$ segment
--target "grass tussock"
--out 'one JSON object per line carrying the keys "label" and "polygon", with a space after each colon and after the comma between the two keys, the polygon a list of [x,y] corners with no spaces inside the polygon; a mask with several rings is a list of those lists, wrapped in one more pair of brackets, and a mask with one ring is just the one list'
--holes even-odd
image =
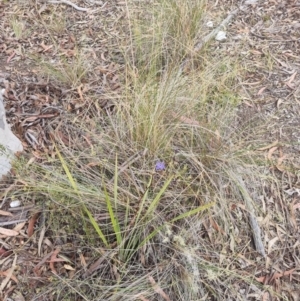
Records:
{"label": "grass tussock", "polygon": [[77,87],[86,80],[88,72],[90,72],[90,65],[85,59],[84,53],[81,53],[76,49],[69,54],[67,53],[62,53],[60,57],[59,61],[49,61],[44,59],[38,58],[33,58],[40,67],[42,69],[42,73],[56,83],[56,84],[64,86],[70,89],[73,89]]}
{"label": "grass tussock", "polygon": [[14,34],[15,38],[19,39],[23,37],[25,33],[25,28],[24,23],[20,21],[15,17],[13,17],[10,23],[11,26]]}
{"label": "grass tussock", "polygon": [[[114,103],[114,109],[96,120],[95,127],[87,127],[84,121],[76,124],[91,142],[84,148],[76,144],[67,149],[57,138],[56,145],[56,156],[48,159],[50,164],[32,164],[29,169],[19,169],[18,173],[25,181],[26,198],[33,197],[44,204],[47,218],[46,234],[58,239],[62,234],[64,243],[72,242],[74,247],[80,249],[91,263],[101,258],[98,268],[84,267],[76,262],[76,271],[71,278],[58,276],[48,287],[54,300],[229,300],[233,296],[241,295],[241,288],[251,285],[259,287],[243,268],[247,265],[243,259],[246,253],[253,252],[250,256],[255,261],[255,253],[247,220],[247,211],[236,208],[236,203],[242,203],[240,193],[233,180],[228,177],[229,171],[239,175],[252,187],[250,193],[261,190],[261,181],[269,181],[263,174],[264,167],[251,147],[246,127],[243,131],[237,126],[236,110],[240,101],[235,89],[236,77],[239,72],[239,62],[219,54],[217,59],[210,54],[208,48],[197,54],[193,54],[193,47],[197,39],[201,35],[202,17],[205,12],[206,1],[186,1],[173,0],[159,2],[151,1],[147,8],[127,3],[127,14],[130,30],[130,41],[125,52],[126,64],[121,101]],[[79,84],[86,71],[82,60],[77,65],[58,69],[48,66],[49,73],[73,87]],[[191,68],[187,72],[179,73],[181,64],[185,58],[191,59]],[[47,294],[46,289],[38,294]]]}

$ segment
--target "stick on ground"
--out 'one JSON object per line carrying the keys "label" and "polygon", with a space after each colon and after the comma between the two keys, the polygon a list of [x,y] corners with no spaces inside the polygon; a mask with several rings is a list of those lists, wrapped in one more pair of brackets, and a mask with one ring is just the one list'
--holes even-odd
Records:
{"label": "stick on ground", "polygon": [[61,0],[57,1],[53,0],[49,0],[48,2],[54,4],[64,4],[72,6],[73,8],[79,11],[87,12],[90,10],[87,8],[80,7],[75,4],[72,2],[68,0]]}
{"label": "stick on ground", "polygon": [[249,212],[249,218],[251,229],[252,229],[253,237],[256,249],[263,257],[266,257],[266,255],[261,237],[261,230],[258,224],[253,205],[253,201],[248,191],[244,182],[240,176],[236,172],[234,175],[234,173],[230,171],[231,172],[227,172],[231,179],[235,182],[238,187],[241,194],[246,204],[246,206]]}
{"label": "stick on ground", "polygon": [[[219,31],[224,30],[224,29],[228,24],[231,20],[240,10],[245,8],[245,5],[243,5],[238,8],[234,10],[230,13],[229,14],[226,19],[223,20],[218,27],[217,27],[213,30],[207,35],[204,38],[197,42],[193,50],[194,53],[196,53],[200,51],[203,47],[205,45],[213,38],[217,35]],[[190,58],[185,58],[180,67],[179,71],[180,75],[185,69],[190,60]]]}

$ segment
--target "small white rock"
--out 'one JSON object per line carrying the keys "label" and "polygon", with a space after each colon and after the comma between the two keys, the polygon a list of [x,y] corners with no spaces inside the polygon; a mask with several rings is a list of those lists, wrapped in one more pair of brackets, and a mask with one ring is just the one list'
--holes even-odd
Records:
{"label": "small white rock", "polygon": [[17,200],[15,201],[10,202],[10,207],[12,208],[19,207],[21,205],[21,201]]}
{"label": "small white rock", "polygon": [[257,4],[257,0],[246,0],[245,3],[247,5],[253,5]]}
{"label": "small white rock", "polygon": [[208,21],[206,24],[207,27],[209,28],[213,28],[214,25],[212,21]]}
{"label": "small white rock", "polygon": [[226,40],[226,32],[222,31],[219,31],[217,34],[215,39],[218,41],[222,41]]}

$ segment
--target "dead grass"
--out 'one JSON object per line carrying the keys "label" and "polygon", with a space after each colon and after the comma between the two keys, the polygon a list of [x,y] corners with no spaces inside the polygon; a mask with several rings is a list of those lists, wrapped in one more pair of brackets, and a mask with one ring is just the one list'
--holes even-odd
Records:
{"label": "dead grass", "polygon": [[[113,69],[113,64],[100,65],[79,47],[66,61],[59,55],[51,60],[40,55],[39,71],[64,90],[72,91],[69,101],[78,92],[77,101],[81,101],[74,111],[65,112],[59,126],[49,123],[46,134],[51,136],[53,144],[47,148],[47,160],[40,158],[36,150],[30,164],[16,164],[15,181],[23,184],[8,197],[23,197],[23,201],[33,200],[42,206],[39,227],[31,238],[26,237],[26,244],[17,244],[16,253],[20,256],[28,251],[38,258],[38,262],[27,266],[27,273],[20,283],[20,292],[31,300],[78,300],[207,300],[261,300],[267,293],[279,300],[289,300],[286,295],[265,284],[260,278],[271,262],[256,251],[252,241],[253,235],[249,222],[249,212],[237,183],[230,175],[235,175],[243,181],[253,200],[253,204],[263,235],[263,242],[269,255],[274,243],[269,236],[269,227],[275,227],[275,210],[269,211],[267,203],[269,192],[282,189],[271,170],[275,166],[281,168],[280,162],[273,163],[271,149],[275,146],[265,138],[267,125],[273,116],[258,115],[245,117],[239,111],[244,96],[240,93],[240,77],[245,71],[240,57],[233,58],[225,52],[213,50],[208,44],[200,53],[193,53],[194,44],[205,31],[207,3],[201,0],[187,1],[172,0],[161,2],[137,3],[126,2],[123,8],[127,39],[115,38],[121,50],[117,55],[124,64]],[[116,85],[116,72],[122,73],[118,79],[118,88],[109,90],[107,85],[101,86],[101,98],[106,100],[105,105],[100,107],[98,88],[91,79],[97,67],[101,72],[101,80],[107,80]],[[51,27],[51,21],[48,28],[54,40],[62,31]],[[188,70],[180,71],[181,64],[187,57],[190,62]],[[274,62],[267,57],[263,64],[271,71]],[[51,253],[50,264],[38,264]],[[116,48],[111,39],[106,48]],[[285,220],[286,216],[278,214],[278,220]],[[157,168],[157,162],[164,162],[163,167]],[[269,151],[266,159],[262,150]],[[50,16],[50,21],[61,17]]]}

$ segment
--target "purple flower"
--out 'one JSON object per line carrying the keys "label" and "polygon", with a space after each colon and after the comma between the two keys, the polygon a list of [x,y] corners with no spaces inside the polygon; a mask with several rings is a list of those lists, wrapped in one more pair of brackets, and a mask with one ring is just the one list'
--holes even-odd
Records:
{"label": "purple flower", "polygon": [[164,162],[162,161],[157,161],[155,165],[155,170],[157,171],[161,171],[165,170],[166,167]]}

